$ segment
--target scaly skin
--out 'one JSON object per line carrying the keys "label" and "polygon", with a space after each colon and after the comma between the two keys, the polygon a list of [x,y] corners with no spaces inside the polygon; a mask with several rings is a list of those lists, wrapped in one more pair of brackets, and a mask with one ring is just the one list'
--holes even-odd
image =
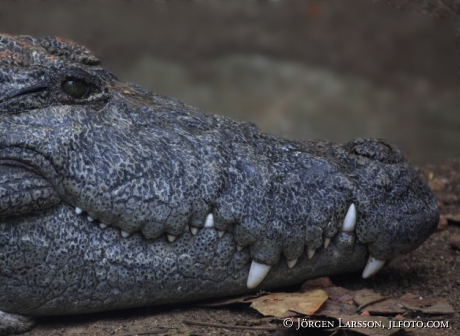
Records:
{"label": "scaly skin", "polygon": [[0,39],[0,216],[0,312],[0,334],[25,331],[34,321],[23,316],[72,314],[200,299],[294,284],[313,277],[362,270],[370,259],[362,276],[367,277],[377,272],[385,261],[415,249],[433,232],[439,217],[435,197],[396,147],[376,139],[358,139],[343,145],[322,141],[290,141],[261,133],[254,125],[204,113],[177,100],[153,94],[136,85],[124,83],[100,67],[99,61],[86,49],[71,42],[52,37],[40,39],[2,35]]}

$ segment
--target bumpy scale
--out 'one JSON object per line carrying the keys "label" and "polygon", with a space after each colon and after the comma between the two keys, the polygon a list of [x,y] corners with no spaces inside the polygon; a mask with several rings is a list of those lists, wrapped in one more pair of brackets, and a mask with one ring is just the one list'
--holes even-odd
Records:
{"label": "bumpy scale", "polygon": [[24,331],[33,325],[33,316],[83,313],[244,293],[253,289],[265,289],[297,283],[311,277],[363,270],[364,279],[373,275],[389,260],[415,249],[434,231],[438,220],[438,209],[433,194],[395,146],[376,139],[357,139],[345,144],[336,144],[325,141],[292,141],[261,133],[255,125],[204,113],[177,100],[151,93],[137,85],[124,83],[102,68],[99,62],[87,49],[72,42],[52,37],[37,39],[30,37],[1,35],[0,41],[0,304],[0,334]]}

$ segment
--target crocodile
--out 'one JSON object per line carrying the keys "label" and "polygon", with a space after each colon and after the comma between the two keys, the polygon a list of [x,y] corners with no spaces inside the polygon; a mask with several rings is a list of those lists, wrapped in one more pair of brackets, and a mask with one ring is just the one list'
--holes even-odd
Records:
{"label": "crocodile", "polygon": [[205,113],[178,100],[152,93],[136,84],[123,82],[102,67],[100,61],[86,48],[63,38],[0,35],[0,334],[20,333],[32,328],[38,316],[87,313],[150,305],[157,305],[239,294],[295,284],[319,276],[361,271],[364,278],[372,277],[388,262],[419,247],[437,227],[439,212],[434,195],[397,147],[383,140],[361,138],[342,144],[319,140],[288,140],[261,132],[254,124]]}

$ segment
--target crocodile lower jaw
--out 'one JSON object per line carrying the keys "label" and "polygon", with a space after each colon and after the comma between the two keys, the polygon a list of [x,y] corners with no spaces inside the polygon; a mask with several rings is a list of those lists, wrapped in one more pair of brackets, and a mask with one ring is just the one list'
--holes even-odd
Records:
{"label": "crocodile lower jaw", "polygon": [[[252,260],[247,282],[247,286],[250,290],[256,288],[264,279],[270,270],[272,266]],[[348,209],[340,229],[340,232],[354,233],[356,227],[357,213],[355,205],[352,203]],[[362,273],[362,277],[365,279],[373,276],[383,267],[387,260],[378,259],[369,254],[367,263]],[[190,231],[192,235],[197,235],[199,230],[214,229],[214,218],[212,213],[209,213],[202,228],[186,226],[185,230]],[[109,225],[101,222],[94,218],[88,215],[86,215],[88,222],[93,222],[98,221],[101,229],[106,229]],[[316,254],[316,249],[306,248],[306,254],[310,260]],[[294,268],[298,260],[298,258],[289,260],[285,259],[289,268]],[[323,237],[323,245],[324,249],[328,248],[330,242],[332,237]],[[176,240],[178,236],[166,233],[167,240],[172,243]],[[120,237],[127,238],[132,234],[120,229]],[[78,215],[84,215],[84,211],[80,207],[75,207],[75,213]],[[223,237],[226,232],[222,230],[216,230],[219,238]],[[238,244],[237,245],[237,250],[240,251],[246,247]]]}

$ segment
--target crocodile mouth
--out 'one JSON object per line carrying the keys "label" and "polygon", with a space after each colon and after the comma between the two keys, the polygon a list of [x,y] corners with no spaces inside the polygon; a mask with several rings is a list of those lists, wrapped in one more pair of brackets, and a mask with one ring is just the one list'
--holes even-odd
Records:
{"label": "crocodile mouth", "polygon": [[56,205],[60,203],[61,199],[58,192],[57,173],[49,161],[42,155],[31,149],[16,147],[7,147],[0,150],[0,217],[4,218],[6,217],[24,215],[45,209]]}
{"label": "crocodile mouth", "polygon": [[[365,246],[358,241],[355,231],[357,222],[358,212],[353,202],[349,207],[335,234],[329,237],[324,235],[322,239],[322,245],[315,249],[306,246],[303,253],[300,257],[293,259],[282,258],[289,269],[294,268],[298,263],[302,259],[312,263],[316,263],[318,257],[322,257],[325,254],[334,254],[336,249],[352,254],[355,247],[358,244],[366,249]],[[163,239],[170,244],[181,244],[181,237],[193,237],[201,234],[203,230],[211,230],[216,231],[211,235],[222,239],[227,233],[233,234],[231,229],[226,231],[217,229],[214,225],[214,215],[209,213],[201,228],[189,225],[184,226],[184,232],[180,235],[174,235],[167,233],[154,239]],[[272,266],[268,265],[252,260],[247,280],[247,288],[253,289],[259,286],[271,270]],[[108,228],[118,230],[122,239],[128,239],[132,234],[137,235],[143,235],[141,232],[129,233],[119,228],[104,223],[97,219],[92,217],[81,208],[75,206],[74,210],[75,214],[85,217],[87,221],[95,225],[104,230]],[[375,258],[369,254],[367,263],[362,273],[362,278],[369,278],[376,274],[385,265],[386,261]],[[235,240],[235,252],[240,252],[249,247],[240,245]]]}

